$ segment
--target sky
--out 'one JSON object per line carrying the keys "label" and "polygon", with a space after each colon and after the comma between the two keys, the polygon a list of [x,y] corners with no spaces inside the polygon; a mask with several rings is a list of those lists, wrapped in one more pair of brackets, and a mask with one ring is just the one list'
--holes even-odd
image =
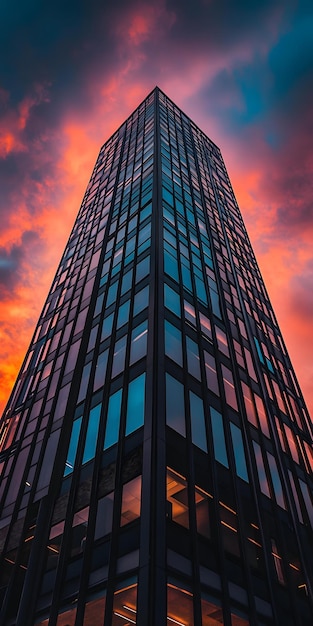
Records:
{"label": "sky", "polygon": [[2,0],[0,4],[0,414],[4,407],[27,349],[76,216],[100,147],[157,84],[220,148],[278,321],[309,410],[313,416],[313,251],[312,169],[313,105],[313,8],[311,0],[235,0],[55,0],[49,3],[38,0]]}

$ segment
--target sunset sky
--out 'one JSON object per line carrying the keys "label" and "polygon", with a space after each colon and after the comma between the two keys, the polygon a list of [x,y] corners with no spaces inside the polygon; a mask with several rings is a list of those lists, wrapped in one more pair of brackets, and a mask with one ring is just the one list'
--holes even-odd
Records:
{"label": "sunset sky", "polygon": [[50,3],[39,0],[2,0],[0,7],[0,398],[0,413],[4,407],[26,351],[79,207],[100,147],[156,84],[220,147],[285,341],[311,415],[313,407],[313,212],[312,208],[313,82],[313,1],[279,0],[232,0],[56,0]]}

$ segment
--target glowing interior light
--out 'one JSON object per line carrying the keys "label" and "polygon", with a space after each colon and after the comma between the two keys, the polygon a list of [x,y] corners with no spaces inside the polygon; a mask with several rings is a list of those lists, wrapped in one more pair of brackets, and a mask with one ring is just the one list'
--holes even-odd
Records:
{"label": "glowing interior light", "polygon": [[252,543],[261,548],[262,546],[261,544],[252,538],[248,537],[248,540]]}
{"label": "glowing interior light", "polygon": [[289,563],[289,566],[295,570],[298,571],[300,571],[299,567],[298,567],[295,565],[291,563]]}
{"label": "glowing interior light", "polygon": [[136,624],[136,621],[133,620],[128,617],[121,614],[115,611],[114,610],[114,615],[115,615],[121,618],[127,622],[132,622],[130,623]]}
{"label": "glowing interior light", "polygon": [[232,531],[237,533],[237,529],[232,526],[231,525],[227,523],[222,520],[221,523],[222,525],[226,527]]}
{"label": "glowing interior light", "polygon": [[170,617],[167,617],[167,620],[176,624],[179,626],[188,626],[187,624],[183,624],[183,623],[177,620]]}
{"label": "glowing interior light", "polygon": [[137,612],[136,610],[126,605],[123,605],[123,608],[131,612],[136,614]]}

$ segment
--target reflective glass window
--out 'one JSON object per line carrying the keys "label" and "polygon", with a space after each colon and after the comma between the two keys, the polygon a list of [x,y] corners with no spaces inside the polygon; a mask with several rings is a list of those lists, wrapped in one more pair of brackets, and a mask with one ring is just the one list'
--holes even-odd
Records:
{"label": "reflective glass window", "polygon": [[150,256],[147,256],[137,264],[136,273],[136,283],[137,283],[149,274],[150,268]]}
{"label": "reflective glass window", "polygon": [[185,319],[191,324],[195,327],[196,327],[196,316],[194,307],[188,302],[189,301],[184,300],[184,311]]}
{"label": "reflective glass window", "polygon": [[164,272],[169,276],[175,281],[178,282],[178,267],[177,260],[170,254],[165,249],[164,252]]}
{"label": "reflective glass window", "polygon": [[277,503],[283,508],[286,509],[286,506],[281,482],[277,467],[276,461],[274,457],[271,453],[267,452],[267,456],[271,475],[274,491]]}
{"label": "reflective glass window", "polygon": [[199,380],[201,380],[199,351],[197,344],[187,336],[186,338],[187,358],[188,372],[192,375]]}
{"label": "reflective glass window", "polygon": [[84,450],[83,457],[83,464],[89,461],[94,457],[95,453],[98,435],[98,431],[101,411],[101,403],[91,409],[89,415],[88,424]]}
{"label": "reflective glass window", "polygon": [[200,324],[202,333],[209,339],[212,340],[212,333],[210,320],[201,313],[199,314],[200,320]]}
{"label": "reflective glass window", "polygon": [[265,436],[270,437],[267,414],[265,410],[264,403],[261,397],[256,394],[254,394],[255,401],[258,415],[262,431]]}
{"label": "reflective glass window", "polygon": [[289,426],[288,427],[285,423],[283,424],[291,455],[294,461],[299,464],[300,463],[298,449],[294,434],[293,433]]}
{"label": "reflective glass window", "polygon": [[118,285],[118,280],[109,287],[106,303],[106,307],[108,307],[116,301],[117,291]]}
{"label": "reflective glass window", "polygon": [[252,392],[250,388],[243,382],[241,382],[244,400],[247,416],[249,421],[256,427],[258,427],[258,425],[255,408],[253,403],[252,396]]}
{"label": "reflective glass window", "polygon": [[215,328],[217,341],[219,350],[224,354],[229,357],[229,353],[228,344],[227,340],[226,333],[216,326]]}
{"label": "reflective glass window", "polygon": [[138,314],[148,306],[149,302],[149,287],[148,285],[145,287],[136,294],[135,293],[134,301],[133,316],[137,315]]}
{"label": "reflective glass window", "polygon": [[166,308],[167,308],[179,317],[180,317],[180,298],[176,291],[175,291],[169,287],[165,282],[164,285],[164,303]]}
{"label": "reflective glass window", "polygon": [[138,377],[133,380],[129,383],[128,392],[127,410],[126,421],[126,436],[142,426],[143,426],[144,422],[144,412],[145,390],[145,372]]}
{"label": "reflective glass window", "polygon": [[312,500],[309,491],[307,483],[303,481],[303,480],[299,478],[299,482],[301,490],[305,504],[310,522],[312,527],[313,527],[313,509]]}
{"label": "reflective glass window", "polygon": [[133,270],[131,269],[124,274],[122,281],[121,295],[123,295],[130,289],[132,284],[132,280]]}
{"label": "reflective glass window", "polygon": [[94,382],[93,391],[95,391],[104,385],[106,373],[108,356],[108,350],[105,350],[98,355],[97,363],[94,378]]}
{"label": "reflective glass window", "polygon": [[248,474],[247,469],[244,449],[241,430],[234,423],[230,423],[231,434],[234,454],[235,460],[236,472],[239,477],[248,482]]}
{"label": "reflective glass window", "polygon": [[191,425],[192,443],[198,447],[206,452],[208,451],[207,447],[206,430],[204,411],[202,399],[195,394],[191,390],[189,394],[190,400],[190,411]]}
{"label": "reflective glass window", "polygon": [[146,319],[143,323],[133,329],[131,337],[130,362],[131,365],[146,355],[147,349],[147,341],[148,327],[147,329],[148,323]]}
{"label": "reflective glass window", "polygon": [[212,430],[214,451],[215,459],[228,468],[228,460],[225,440],[223,420],[222,415],[212,407],[210,407]]}
{"label": "reflective glass window", "polygon": [[110,396],[108,406],[106,425],[104,444],[104,449],[106,449],[118,442],[119,435],[120,419],[121,411],[122,389],[120,389]]}
{"label": "reflective glass window", "polygon": [[102,328],[101,337],[101,341],[105,340],[107,338],[111,335],[112,330],[113,320],[114,315],[112,314],[104,318]]}
{"label": "reflective glass window", "polygon": [[225,365],[221,365],[222,371],[226,401],[230,406],[236,410],[238,410],[238,408],[235,389],[234,385],[232,372]]}
{"label": "reflective glass window", "polygon": [[113,512],[114,496],[114,492],[112,492],[99,499],[97,509],[94,540],[102,538],[111,532],[112,526]]}
{"label": "reflective glass window", "polygon": [[181,331],[175,326],[174,326],[169,322],[165,319],[165,354],[169,357],[176,363],[182,367],[182,344]]}
{"label": "reflective glass window", "polygon": [[184,390],[183,385],[177,380],[167,373],[166,376],[166,424],[185,437],[186,436],[185,423],[185,413]]}
{"label": "reflective glass window", "polygon": [[130,305],[130,300],[127,300],[126,302],[119,307],[117,322],[117,329],[119,328],[128,322]]}
{"label": "reflective glass window", "polygon": [[270,491],[265,470],[262,453],[261,448],[257,442],[253,441],[253,444],[256,461],[261,491],[267,496],[270,497]]}
{"label": "reflective glass window", "polygon": [[73,421],[71,436],[66,460],[64,472],[64,476],[68,475],[72,472],[74,467],[79,438],[82,420],[82,416]]}
{"label": "reflective glass window", "polygon": [[122,372],[125,368],[125,360],[126,348],[127,336],[125,335],[120,339],[116,341],[114,351],[112,369],[112,378],[113,378]]}
{"label": "reflective glass window", "polygon": [[216,369],[216,365],[214,357],[209,352],[204,351],[205,368],[206,374],[206,378],[208,389],[213,392],[217,395],[219,395],[219,389]]}

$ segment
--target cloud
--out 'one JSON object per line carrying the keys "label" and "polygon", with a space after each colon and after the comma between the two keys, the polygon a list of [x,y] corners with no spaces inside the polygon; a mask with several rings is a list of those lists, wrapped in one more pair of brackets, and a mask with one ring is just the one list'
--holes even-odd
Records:
{"label": "cloud", "polygon": [[[312,334],[306,319],[310,310],[310,266],[313,217],[310,186],[312,167],[311,147],[312,121],[310,98],[312,75],[311,11],[305,2],[238,1],[186,0],[117,0],[113,2],[74,0],[47,3],[31,0],[18,8],[3,2],[0,8],[0,58],[5,59],[0,65],[0,209],[1,231],[0,236],[2,295],[0,325],[2,369],[7,366],[6,390],[23,356],[77,212],[100,146],[115,130],[147,94],[157,84],[220,146],[259,261],[285,336],[292,350],[308,397],[313,401],[307,376],[309,357],[306,347]],[[301,360],[299,342],[293,340],[298,333],[303,339],[306,358]],[[293,289],[297,295],[296,301],[291,296]]]}
{"label": "cloud", "polygon": [[[20,245],[14,244],[12,245],[11,249],[7,250],[4,248],[0,247],[0,298],[2,299],[10,297],[17,282],[21,279],[22,265],[25,253],[24,247],[27,246],[27,233],[24,233],[22,237],[24,240],[24,246],[22,241]],[[32,237],[36,233],[31,233]]]}

